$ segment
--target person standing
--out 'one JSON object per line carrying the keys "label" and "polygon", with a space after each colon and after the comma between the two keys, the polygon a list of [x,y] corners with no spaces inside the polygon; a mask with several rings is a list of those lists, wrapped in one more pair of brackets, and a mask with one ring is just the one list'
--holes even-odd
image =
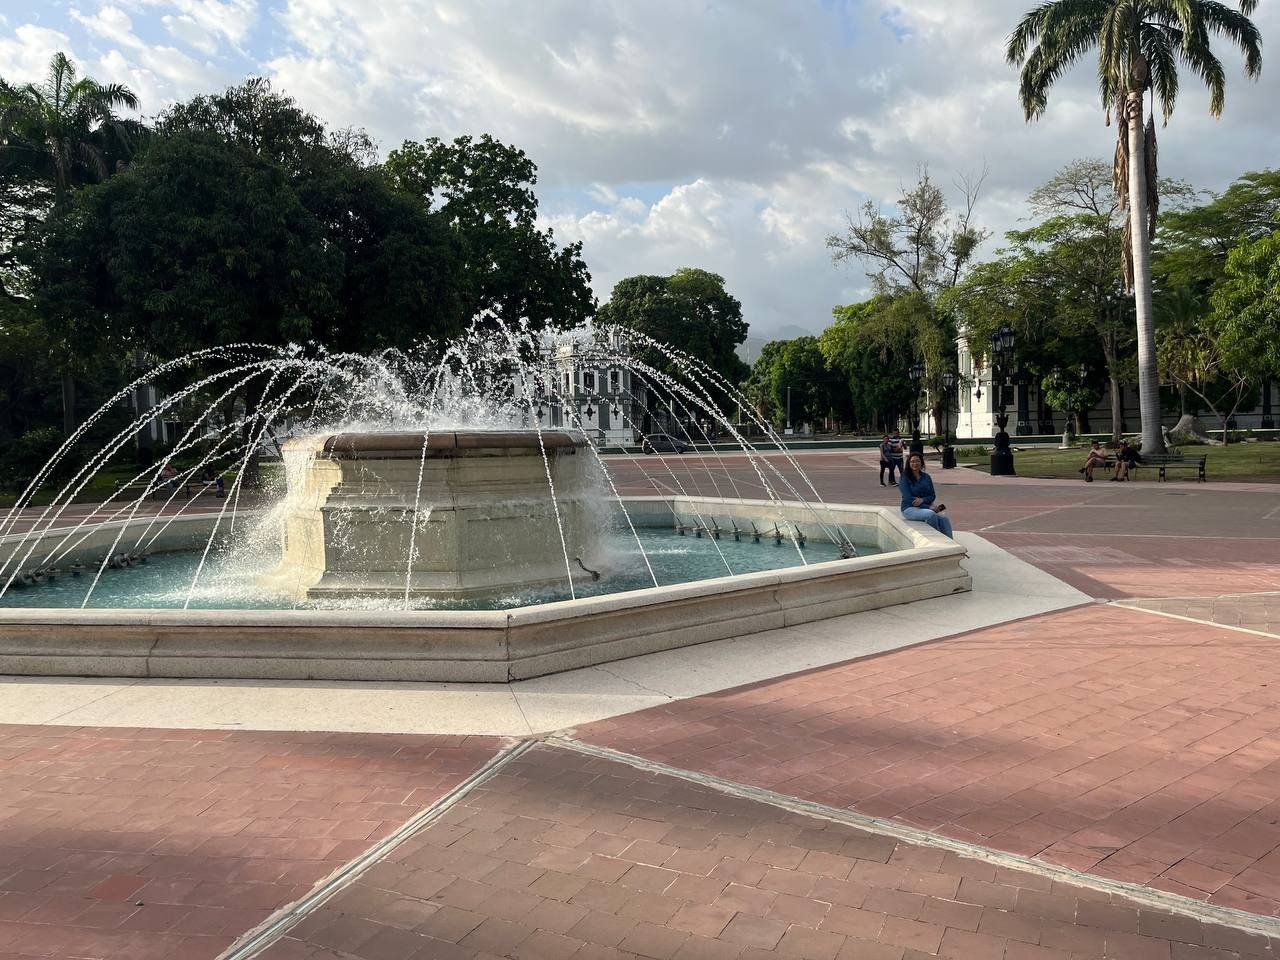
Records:
{"label": "person standing", "polygon": [[889,471],[889,485],[896,485],[895,473],[900,470],[900,465],[894,458],[893,448],[888,434],[885,434],[879,447],[880,463],[879,481],[881,486],[885,486],[885,470]]}
{"label": "person standing", "polygon": [[900,477],[904,469],[903,460],[906,445],[899,432],[895,431],[890,440],[892,457],[891,458]]}
{"label": "person standing", "polygon": [[903,518],[926,523],[949,538],[954,539],[952,524],[944,514],[945,506],[936,502],[936,493],[931,478],[924,468],[924,455],[912,453],[907,459],[906,467],[899,479],[899,487],[902,495],[901,510]]}

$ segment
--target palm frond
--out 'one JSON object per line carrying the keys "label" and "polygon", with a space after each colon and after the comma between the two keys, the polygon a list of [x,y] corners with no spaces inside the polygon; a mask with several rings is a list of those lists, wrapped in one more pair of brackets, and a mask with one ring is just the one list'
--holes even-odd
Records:
{"label": "palm frond", "polygon": [[98,86],[97,97],[99,101],[110,109],[114,109],[122,107],[132,110],[138,109],[140,102],[136,94],[123,84],[114,83]]}
{"label": "palm frond", "polygon": [[1211,116],[1221,116],[1225,98],[1225,71],[1221,62],[1211,50],[1208,35],[1202,24],[1196,34],[1187,37],[1180,52],[1180,59],[1189,69],[1203,80],[1209,92],[1210,100],[1209,107]]}
{"label": "palm frond", "polygon": [[1260,74],[1262,58],[1262,40],[1260,31],[1247,15],[1255,5],[1250,2],[1248,11],[1244,9],[1245,3],[1241,2],[1241,11],[1237,12],[1226,5],[1215,0],[1200,0],[1199,5],[1204,25],[1210,33],[1226,37],[1240,49],[1245,59],[1245,72],[1248,77],[1255,78]]}
{"label": "palm frond", "polygon": [[1040,117],[1046,108],[1048,91],[1058,79],[1097,43],[1099,20],[1106,6],[1096,0],[1058,0],[1050,10],[1041,14],[1039,42],[1026,58],[1020,78],[1020,97],[1027,120]]}
{"label": "palm frond", "polygon": [[1055,0],[1048,0],[1026,14],[1015,28],[1006,43],[1006,59],[1009,64],[1016,66],[1021,65],[1029,49],[1043,33],[1043,21],[1055,5]]}
{"label": "palm frond", "polygon": [[1181,44],[1180,29],[1156,24],[1147,24],[1142,33],[1142,51],[1148,62],[1151,87],[1161,103],[1164,122],[1167,125],[1175,104],[1179,84],[1177,66],[1178,54]]}

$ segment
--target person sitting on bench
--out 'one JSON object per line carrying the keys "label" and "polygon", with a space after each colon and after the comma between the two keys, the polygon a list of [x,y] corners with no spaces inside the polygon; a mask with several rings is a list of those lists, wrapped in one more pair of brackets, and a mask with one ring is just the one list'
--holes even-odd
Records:
{"label": "person sitting on bench", "polygon": [[1095,440],[1091,445],[1085,465],[1078,471],[1083,474],[1086,482],[1093,482],[1093,474],[1096,467],[1105,464],[1107,457],[1106,452],[1099,441]]}
{"label": "person sitting on bench", "polygon": [[1115,473],[1111,479],[1113,481],[1125,481],[1129,479],[1129,473],[1132,467],[1141,463],[1141,458],[1136,448],[1129,445],[1127,441],[1122,440],[1119,449],[1116,454],[1116,462]]}

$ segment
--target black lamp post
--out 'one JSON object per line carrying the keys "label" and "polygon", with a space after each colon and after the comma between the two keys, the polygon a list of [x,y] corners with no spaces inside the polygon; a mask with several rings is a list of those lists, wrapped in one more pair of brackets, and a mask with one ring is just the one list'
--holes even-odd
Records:
{"label": "black lamp post", "polygon": [[909,453],[923,455],[924,447],[920,435],[920,421],[919,402],[922,382],[925,374],[925,368],[923,363],[917,362],[910,367],[909,374],[914,386],[914,395],[911,422],[911,438],[909,446]]}
{"label": "black lamp post", "polygon": [[992,336],[992,387],[996,394],[995,398],[997,415],[994,421],[998,429],[994,439],[994,448],[990,458],[990,470],[992,475],[1015,475],[1014,460],[1007,431],[1008,417],[1006,410],[1006,399],[1005,382],[1008,377],[1015,340],[1014,330],[1006,323]]}
{"label": "black lamp post", "polygon": [[953,371],[947,370],[942,375],[942,386],[943,390],[942,403],[944,417],[943,426],[943,435],[942,468],[949,469],[956,467],[956,457],[955,452],[950,443],[950,402],[951,394],[956,382],[956,376]]}

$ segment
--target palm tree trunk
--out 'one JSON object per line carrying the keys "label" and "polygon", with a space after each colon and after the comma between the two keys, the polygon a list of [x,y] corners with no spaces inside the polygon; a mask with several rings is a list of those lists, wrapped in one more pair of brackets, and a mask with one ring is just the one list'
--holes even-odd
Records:
{"label": "palm tree trunk", "polygon": [[1129,193],[1128,197],[1133,260],[1133,269],[1138,355],[1139,395],[1141,418],[1142,452],[1146,454],[1165,452],[1160,425],[1160,402],[1152,301],[1146,172],[1145,137],[1141,92],[1130,93],[1127,104],[1129,153],[1128,163]]}

